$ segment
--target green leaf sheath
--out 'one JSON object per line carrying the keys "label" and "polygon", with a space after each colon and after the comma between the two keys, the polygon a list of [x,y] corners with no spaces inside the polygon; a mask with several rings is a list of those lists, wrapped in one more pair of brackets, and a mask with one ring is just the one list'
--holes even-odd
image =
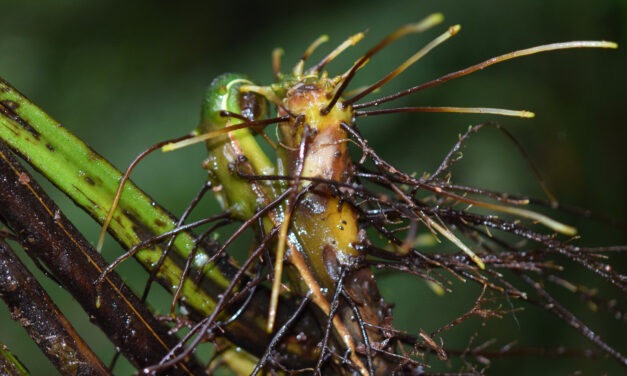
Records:
{"label": "green leaf sheath", "polygon": [[[284,193],[290,183],[283,180],[249,180],[238,176],[238,171],[247,175],[276,175],[278,168],[272,163],[256,141],[250,129],[245,128],[227,133],[206,141],[208,156],[203,165],[208,169],[210,178],[215,187],[216,196],[225,209],[229,209],[234,217],[243,220],[248,220],[259,210],[265,207]],[[239,118],[222,116],[220,112],[225,111],[244,115],[250,120],[257,120],[262,117],[266,110],[266,100],[261,96],[251,92],[241,92],[239,86],[253,84],[245,76],[229,73],[217,77],[211,84],[206,94],[201,114],[201,121],[195,133],[201,134],[217,131],[226,127],[243,123]],[[267,233],[282,223],[286,204],[284,200],[264,215],[262,219],[264,230]],[[303,281],[299,272],[289,264],[288,269],[292,289],[303,295],[309,289]],[[289,241],[296,249],[300,249],[300,243]]]}
{"label": "green leaf sheath", "polygon": [[[276,169],[254,138],[249,129],[241,129],[207,140],[207,146],[208,156],[203,165],[210,171],[210,178],[215,187],[216,194],[224,209],[229,209],[236,218],[243,220],[251,218],[258,209],[266,205],[279,195],[279,183],[251,182],[238,176],[234,169],[242,170],[248,174],[263,175],[269,175],[276,174]],[[251,120],[260,118],[265,114],[266,104],[263,98],[253,93],[242,93],[238,91],[238,87],[244,84],[252,84],[246,77],[235,74],[225,74],[216,78],[211,84],[205,96],[201,114],[201,120],[196,132],[201,134],[222,129],[227,126],[241,124],[242,120],[232,117],[221,116],[220,111],[227,111],[251,117]]]}

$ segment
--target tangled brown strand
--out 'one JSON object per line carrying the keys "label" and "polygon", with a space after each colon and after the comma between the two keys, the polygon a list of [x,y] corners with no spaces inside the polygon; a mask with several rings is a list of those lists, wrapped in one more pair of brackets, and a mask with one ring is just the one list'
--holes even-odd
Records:
{"label": "tangled brown strand", "polygon": [[[358,370],[346,354],[337,353],[341,349],[330,337],[333,317],[339,305],[349,305],[361,330],[362,338],[357,351],[366,358],[368,371],[374,375],[372,357],[379,356],[397,363],[395,374],[412,375],[428,375],[432,356],[440,360],[458,357],[470,375],[482,374],[490,359],[524,355],[593,358],[608,354],[625,367],[627,359],[549,294],[542,281],[566,288],[576,294],[585,302],[606,310],[616,318],[624,317],[623,310],[614,302],[597,297],[559,275],[563,268],[554,255],[576,263],[596,274],[625,295],[625,276],[618,273],[607,262],[607,253],[625,252],[626,247],[581,248],[558,239],[554,234],[542,234],[531,229],[529,224],[456,209],[455,192],[480,196],[513,205],[528,202],[543,206],[562,208],[550,202],[454,184],[450,182],[450,168],[461,158],[459,152],[470,135],[487,126],[503,127],[492,124],[483,124],[470,128],[459,139],[433,174],[426,178],[418,179],[401,172],[378,155],[353,125],[342,124],[363,153],[361,160],[357,161],[356,182],[352,184],[302,176],[298,179],[312,181],[308,189],[314,193],[319,185],[331,190],[339,200],[339,205],[350,205],[359,212],[361,230],[380,235],[393,246],[384,249],[365,240],[361,245],[366,255],[363,263],[377,270],[407,273],[432,283],[449,292],[454,288],[453,280],[474,282],[481,287],[481,292],[470,309],[447,324],[428,333],[423,331],[414,335],[395,329],[389,319],[383,327],[365,321],[358,310],[359,297],[351,295],[342,285],[349,270],[341,270],[320,346],[320,358],[313,368],[290,369],[281,364],[281,340],[291,325],[310,302],[310,296],[305,297],[286,323],[274,336],[252,374],[263,368],[270,372],[328,374],[344,374],[346,370],[337,369],[339,363],[352,370]],[[285,199],[284,195],[266,207],[259,209],[255,217],[245,223],[222,245],[213,245],[217,252],[210,258],[223,257],[226,247],[249,226],[258,226],[261,230],[257,244],[222,296],[213,314],[207,318],[181,317],[176,319],[176,329],[186,325],[191,330],[176,348],[158,365],[144,371],[151,372],[162,370],[185,358],[200,342],[211,341],[219,345],[224,328],[243,312],[258,286],[272,277],[272,262],[268,246],[277,233],[278,227],[264,235],[259,222],[262,214]],[[478,332],[471,336],[463,349],[448,348],[443,342],[442,334],[474,317],[482,321],[514,314],[521,309],[512,306],[509,299],[516,299],[550,312],[596,345],[598,349],[580,350],[563,347],[554,348],[520,347],[511,343],[495,349],[496,338],[474,345]],[[427,252],[412,247],[422,215],[427,216],[443,226],[460,234],[474,245],[486,267],[483,271],[467,254]],[[228,212],[188,225],[179,222],[180,227],[135,247],[140,248],[152,243],[167,240],[180,231],[208,222],[229,220]],[[250,180],[292,180],[294,177],[248,175],[238,167],[246,160],[241,157],[232,170],[240,177]],[[373,343],[369,338],[367,329],[378,331],[385,340]],[[187,210],[187,215],[207,190],[203,188]],[[198,237],[198,244],[213,230],[215,226]],[[590,217],[588,210],[567,210]],[[216,320],[228,309],[230,313],[224,321]],[[189,261],[185,269],[185,275],[192,273]],[[245,287],[238,291],[233,288],[238,284]],[[333,357],[340,362],[327,362]]]}

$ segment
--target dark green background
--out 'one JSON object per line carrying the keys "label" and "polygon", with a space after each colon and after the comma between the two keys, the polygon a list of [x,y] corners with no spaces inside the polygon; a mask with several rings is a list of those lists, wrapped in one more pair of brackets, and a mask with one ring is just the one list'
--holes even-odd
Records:
{"label": "dark green background", "polygon": [[[328,66],[331,74],[342,72],[368,48],[397,27],[439,10],[447,16],[444,24],[420,36],[410,36],[388,47],[358,73],[354,87],[374,82],[451,24],[462,23],[462,32],[382,89],[381,94],[390,93],[512,50],[553,42],[584,39],[604,39],[619,42],[619,51],[593,50],[562,51],[508,62],[398,101],[397,105],[483,106],[533,110],[538,116],[531,120],[452,114],[416,114],[375,117],[359,124],[383,157],[408,171],[432,171],[468,125],[497,119],[520,139],[559,199],[625,220],[626,146],[626,36],[627,4],[623,1],[376,1],[256,2],[252,4],[234,1],[178,4],[174,2],[76,1],[4,1],[0,2],[0,75],[122,169],[138,152],[160,140],[183,135],[195,127],[204,90],[212,78],[225,71],[244,72],[261,85],[272,81],[270,54],[274,46],[285,48],[284,67],[290,67],[314,38],[326,32],[332,40],[311,58],[314,62],[349,35],[369,29],[366,39]],[[469,142],[463,162],[454,170],[456,182],[497,190],[542,196],[523,159],[502,135],[488,129]],[[397,303],[395,324],[412,332],[431,331],[459,315],[476,296],[476,289],[463,287],[449,297],[436,297],[418,280],[388,275],[380,277],[385,298]],[[135,171],[133,180],[172,212],[179,215],[203,181],[201,146],[169,154],[152,156]],[[548,314],[531,309],[518,314],[519,326],[509,317],[481,329],[476,344],[497,336],[496,348],[518,339],[521,344],[552,345],[585,348],[591,344]],[[488,374],[566,374],[581,369],[585,374],[622,373],[615,361],[590,361],[517,358],[497,361],[488,370]],[[35,375],[48,374],[50,365],[9,318],[4,306],[0,308],[0,340],[10,346]],[[592,313],[576,300],[554,288],[554,292],[622,352],[627,349],[625,323],[604,312]],[[45,285],[90,344],[108,360],[113,349],[59,287],[49,283]],[[582,245],[625,244],[625,233],[586,220],[557,216],[581,229]],[[59,195],[54,195],[94,243],[99,227]],[[572,265],[567,272],[571,279],[600,289],[602,297],[615,295],[614,289]],[[462,348],[479,323],[478,319],[445,335],[447,345]],[[141,287],[146,275],[130,261],[119,268],[133,286]],[[164,313],[167,296],[155,288],[155,305]],[[109,239],[104,255],[112,260],[120,251]],[[616,258],[615,267],[625,273],[625,259]],[[124,362],[115,370],[120,374],[132,373]],[[202,210],[216,212],[216,206],[208,199]]]}

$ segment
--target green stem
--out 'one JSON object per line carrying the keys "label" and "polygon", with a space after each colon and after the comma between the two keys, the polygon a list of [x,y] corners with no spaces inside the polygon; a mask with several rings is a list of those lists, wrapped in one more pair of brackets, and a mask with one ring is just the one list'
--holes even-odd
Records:
{"label": "green stem", "polygon": [[[121,176],[119,171],[82,141],[41,110],[6,82],[0,79],[0,137],[12,148],[24,157],[27,161],[100,223],[104,220]],[[128,182],[125,186],[118,208],[110,227],[110,232],[125,248],[129,248],[145,239],[147,230],[151,234],[160,234],[175,228],[176,222],[172,216],[132,183]],[[194,295],[186,295],[186,302],[204,313],[213,309],[214,299],[195,289]],[[181,233],[175,240],[175,250],[184,260],[190,253],[195,243],[191,233]],[[206,268],[206,277],[222,288],[227,287],[230,279],[213,266]],[[136,256],[150,270],[152,258],[147,256],[154,252],[142,250]],[[198,254],[195,266],[200,267],[206,259],[206,255]],[[169,282],[177,284],[178,278]]]}
{"label": "green stem", "polygon": [[29,376],[30,374],[26,368],[11,352],[4,344],[0,343],[0,374],[10,376]]}

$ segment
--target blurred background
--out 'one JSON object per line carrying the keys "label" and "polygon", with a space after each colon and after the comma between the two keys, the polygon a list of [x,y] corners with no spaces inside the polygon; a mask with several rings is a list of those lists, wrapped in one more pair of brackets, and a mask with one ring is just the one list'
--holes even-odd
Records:
{"label": "blurred background", "polygon": [[[481,106],[532,110],[537,116],[530,120],[459,114],[403,114],[368,118],[359,124],[370,143],[387,160],[409,172],[432,172],[467,126],[496,119],[520,140],[558,200],[627,221],[626,166],[627,2],[621,0],[571,1],[393,1],[240,2],[228,1],[195,3],[102,1],[79,2],[67,0],[30,2],[3,0],[0,15],[0,75],[122,170],[140,151],[161,140],[181,136],[196,127],[203,92],[212,78],[223,72],[242,72],[261,85],[272,82],[271,52],[274,47],[284,47],[283,70],[290,69],[312,40],[324,33],[332,40],[312,55],[311,65],[351,34],[368,29],[367,38],[327,66],[331,74],[343,73],[361,54],[399,26],[438,11],[446,15],[444,24],[418,36],[408,36],[386,48],[358,73],[352,87],[369,84],[382,77],[450,25],[461,23],[462,31],[368,99],[391,93],[510,51],[558,41],[603,39],[618,42],[619,50],[577,50],[554,52],[507,62],[394,102],[394,106],[424,105],[441,106]],[[501,133],[488,128],[472,138],[464,152],[464,159],[454,168],[454,182],[542,198],[542,192],[523,158]],[[385,300],[396,302],[395,325],[414,333],[434,330],[463,313],[479,293],[471,287],[439,298],[420,280],[387,274],[379,277]],[[496,349],[512,341],[525,345],[591,348],[592,344],[547,313],[531,308],[524,311],[482,327],[475,319],[443,336],[447,345],[464,349],[471,335],[479,329],[475,345],[497,336]],[[152,155],[134,171],[133,180],[170,211],[179,216],[204,181],[202,145],[171,153]],[[619,374],[623,370],[613,359],[596,360],[513,358],[493,361],[486,373],[515,375],[536,374]],[[555,291],[556,296],[622,353],[627,350],[625,321],[604,312],[592,312],[577,298]],[[1,305],[0,310],[0,339],[20,357],[35,375],[56,373]],[[115,350],[65,292],[51,282],[44,285],[77,328],[107,363]],[[556,217],[581,229],[580,245],[627,244],[626,235],[619,230],[593,221],[556,213]],[[44,184],[70,217],[95,244],[99,227],[52,188]],[[615,297],[613,288],[572,264],[566,272],[571,280],[598,289],[601,297]],[[139,291],[147,275],[131,260],[117,270]],[[164,312],[169,296],[155,288],[155,308]],[[109,237],[104,254],[111,261],[121,251]],[[133,372],[127,362],[121,360],[115,374],[126,375]],[[219,210],[209,197],[200,210],[206,213]],[[625,274],[625,258],[614,257],[614,267]],[[458,362],[450,369],[438,363],[434,370],[457,371]]]}

